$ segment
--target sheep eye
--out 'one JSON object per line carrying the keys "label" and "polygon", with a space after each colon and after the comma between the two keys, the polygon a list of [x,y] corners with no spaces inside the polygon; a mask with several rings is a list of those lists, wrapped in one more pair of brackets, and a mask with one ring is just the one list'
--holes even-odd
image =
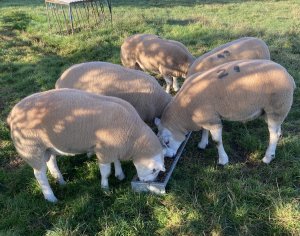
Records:
{"label": "sheep eye", "polygon": [[152,173],[155,173],[156,171],[156,169],[154,169],[153,168]]}

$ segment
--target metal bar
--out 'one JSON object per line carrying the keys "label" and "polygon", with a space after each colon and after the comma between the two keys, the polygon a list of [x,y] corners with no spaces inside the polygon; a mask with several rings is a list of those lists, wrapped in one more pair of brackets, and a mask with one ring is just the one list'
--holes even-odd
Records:
{"label": "metal bar", "polygon": [[[75,9],[75,13],[77,17],[78,21],[77,19],[79,27],[79,28],[83,28],[81,26],[80,20],[77,9],[77,4],[72,5],[75,6],[73,8]],[[75,19],[74,22],[76,21]]]}
{"label": "metal bar", "polygon": [[[55,9],[53,8],[55,8],[55,4],[51,4],[51,12],[55,23],[57,20],[57,18],[55,13]],[[58,32],[60,32],[59,23],[58,22],[53,24],[57,27],[54,28],[58,28]]]}
{"label": "metal bar", "polygon": [[[102,14],[104,15],[104,6],[102,2],[100,1],[98,1],[99,3]],[[97,1],[98,0],[96,0],[96,1]]]}
{"label": "metal bar", "polygon": [[51,30],[50,19],[49,14],[48,10],[49,11],[48,9],[47,2],[45,2],[46,9],[47,15],[47,19],[49,31]]}
{"label": "metal bar", "polygon": [[107,2],[107,4],[109,9],[111,21],[112,24],[112,11],[111,0],[106,0]]}
{"label": "metal bar", "polygon": [[64,20],[66,27],[67,33],[69,33],[69,28],[66,16],[63,6],[61,4],[61,9],[63,13],[64,19]]}
{"label": "metal bar", "polygon": [[86,24],[84,18],[82,14],[82,11],[84,11],[83,8],[84,1],[80,3],[79,8],[79,14],[82,20],[83,28],[86,28],[87,25]]}
{"label": "metal bar", "polygon": [[69,7],[69,16],[71,28],[72,34],[74,34],[74,27],[73,23],[72,8],[70,4]]}
{"label": "metal bar", "polygon": [[55,5],[55,16],[56,14],[58,24],[60,29],[60,33],[62,33],[63,32],[62,27],[59,16],[59,13],[57,5]]}

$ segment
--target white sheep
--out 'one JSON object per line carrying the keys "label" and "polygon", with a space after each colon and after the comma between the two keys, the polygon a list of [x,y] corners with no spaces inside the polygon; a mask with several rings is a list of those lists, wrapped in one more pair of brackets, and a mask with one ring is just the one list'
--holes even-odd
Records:
{"label": "white sheep", "polygon": [[122,64],[126,67],[148,71],[159,74],[163,76],[166,82],[166,92],[170,93],[170,89],[173,79],[173,87],[174,91],[178,91],[179,88],[177,80],[177,77],[181,77],[186,78],[187,73],[190,66],[194,62],[195,58],[182,43],[176,41],[163,39],[155,35],[147,34],[137,34],[127,38],[124,42],[121,47],[121,58]]}
{"label": "white sheep", "polygon": [[61,185],[65,182],[56,162],[56,155],[72,155],[89,152],[96,153],[99,163],[101,178],[101,184],[102,188],[108,188],[108,180],[111,170],[111,162],[115,163],[115,175],[121,179],[125,177],[119,161],[132,159],[137,171],[138,177],[143,181],[149,181],[154,180],[160,171],[164,171],[163,149],[158,139],[151,129],[143,122],[133,107],[125,101],[119,98],[97,95],[74,89],[59,89],[34,94],[25,98],[14,106],[7,120],[10,127],[12,139],[16,149],[20,155],[34,170],[34,174],[41,187],[45,199],[51,202],[56,202],[57,200],[49,184],[46,174],[47,167],[52,175]]}
{"label": "white sheep", "polygon": [[172,96],[164,91],[155,78],[143,72],[123,67],[115,64],[104,62],[88,62],[85,63],[74,65],[67,69],[56,82],[55,88],[74,88],[101,95],[112,96],[118,97],[127,101],[135,108],[142,119],[147,122],[153,122],[155,117],[160,117],[165,107],[171,101]]}
{"label": "white sheep", "polygon": [[238,39],[220,46],[204,54],[195,60],[193,64],[190,67],[187,75],[188,77],[193,74],[206,71],[212,68],[231,61],[246,59],[261,59],[270,60],[270,53],[268,47],[264,41],[260,39],[252,37],[244,37],[239,39]]}
{"label": "white sheep", "polygon": [[240,121],[244,122],[255,118],[264,114],[267,123],[270,135],[269,145],[262,162],[269,163],[275,158],[275,151],[279,137],[281,133],[281,125],[291,108],[295,86],[294,80],[282,66],[271,61],[267,60],[241,60],[227,63],[216,67],[203,73],[198,73],[193,75],[186,80],[180,90],[166,108],[163,113],[161,120],[156,119],[156,124],[159,130],[158,135],[162,144],[168,147],[167,152],[167,156],[172,156],[176,153],[178,148],[185,138],[185,134],[190,131],[197,131],[203,128],[209,130],[213,139],[217,144],[219,159],[219,164],[225,165],[228,161],[228,157],[223,147],[222,140],[222,125],[221,120]]}
{"label": "white sheep", "polygon": [[[244,37],[239,39],[238,39],[220,46],[208,52],[196,59],[189,69],[187,76],[190,76],[196,73],[200,72],[204,72],[212,68],[231,61],[246,59],[263,59],[270,60],[270,53],[268,47],[264,41],[260,39],[252,37]],[[203,128],[202,133],[202,137],[198,147],[201,149],[205,149],[208,144],[208,140],[209,132]]]}

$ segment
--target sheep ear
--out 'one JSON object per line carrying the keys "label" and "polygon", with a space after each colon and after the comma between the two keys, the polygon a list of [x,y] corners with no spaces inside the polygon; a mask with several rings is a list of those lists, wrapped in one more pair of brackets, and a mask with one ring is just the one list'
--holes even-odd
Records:
{"label": "sheep ear", "polygon": [[160,119],[156,117],[154,121],[155,125],[158,126],[159,126],[161,121],[160,120]]}

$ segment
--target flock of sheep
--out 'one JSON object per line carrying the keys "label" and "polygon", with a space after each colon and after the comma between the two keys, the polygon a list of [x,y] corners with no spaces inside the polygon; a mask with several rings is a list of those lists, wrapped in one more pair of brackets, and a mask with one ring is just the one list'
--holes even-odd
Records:
{"label": "flock of sheep", "polygon": [[[228,164],[228,158],[222,143],[222,120],[247,121],[263,115],[268,125],[270,136],[269,144],[262,162],[269,163],[275,156],[275,151],[281,132],[281,125],[291,108],[295,86],[294,80],[282,66],[270,60],[270,55],[267,45],[260,39],[249,37],[239,39],[218,47],[196,59],[181,42],[163,39],[155,35],[145,34],[138,34],[127,38],[121,48],[121,61],[125,67],[105,62],[89,62],[75,65],[66,70],[57,81],[53,90],[37,93],[25,98],[15,105],[7,119],[11,132],[11,137],[19,154],[32,168],[46,200],[53,202],[58,201],[49,184],[46,173],[47,167],[52,175],[61,185],[66,183],[57,165],[56,155],[74,155],[82,153],[96,154],[99,162],[102,188],[108,188],[108,180],[111,170],[111,162],[115,167],[115,176],[121,180],[125,177],[119,160],[132,160],[136,168],[140,181],[153,181],[160,171],[165,171],[164,156],[174,156],[188,132],[202,130],[202,138],[197,147],[203,149],[207,146],[209,132],[216,143],[219,156],[219,164]],[[166,82],[166,92],[159,84],[156,79],[140,70],[149,71],[162,75]],[[154,122],[158,128],[157,137],[145,122]],[[178,77],[186,78],[180,90],[177,81]],[[179,91],[173,98],[169,93],[172,85],[173,91]]]}

